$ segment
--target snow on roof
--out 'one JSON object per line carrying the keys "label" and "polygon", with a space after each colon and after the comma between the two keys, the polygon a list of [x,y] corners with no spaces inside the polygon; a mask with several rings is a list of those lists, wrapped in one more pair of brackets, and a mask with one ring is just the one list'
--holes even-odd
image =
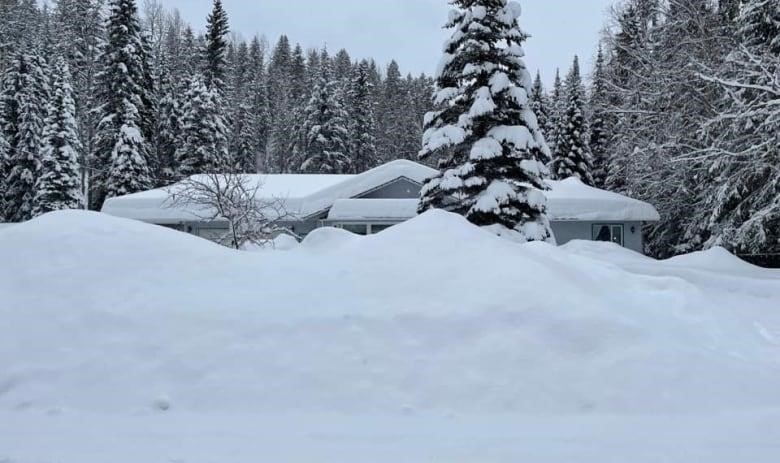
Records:
{"label": "snow on roof", "polygon": [[[261,185],[259,192],[263,198],[284,198],[289,213],[302,218],[327,210],[339,199],[353,198],[401,178],[406,178],[421,184],[429,177],[437,173],[433,169],[408,160],[396,160],[357,175],[268,174],[247,175],[251,182]],[[104,204],[102,212],[116,216],[161,224],[194,221],[207,214],[189,207],[174,207],[170,201],[171,191],[176,189],[177,185],[109,199]]]}
{"label": "snow on roof", "polygon": [[318,192],[306,199],[302,208],[301,215],[306,216],[329,209],[338,199],[352,198],[371,191],[401,178],[406,178],[420,184],[439,172],[431,168],[409,160],[396,160],[370,170]]}
{"label": "snow on roof", "polygon": [[[289,214],[302,218],[324,212],[333,207],[329,216],[329,220],[366,219],[408,219],[416,215],[417,199],[372,201],[366,200],[347,202],[341,201],[355,198],[404,177],[419,184],[437,173],[435,169],[407,160],[396,160],[358,175],[265,175],[261,174],[248,176],[252,181],[260,183],[262,198],[281,198],[285,200]],[[548,181],[552,191],[547,192],[550,219],[560,221],[657,221],[661,218],[653,205],[615,193],[587,186],[575,177],[561,181]],[[162,224],[199,220],[200,216],[207,215],[191,208],[172,207],[169,200],[171,187],[175,190],[175,186],[147,191],[107,200],[102,211],[111,215]]]}
{"label": "snow on roof", "polygon": [[652,222],[660,220],[660,215],[652,205],[626,196],[596,188],[586,185],[576,178],[571,178],[561,181],[546,181],[552,189],[546,192],[550,220],[565,221],[569,220],[590,221],[645,221]]}
{"label": "snow on roof", "polygon": [[362,220],[395,220],[402,221],[417,216],[418,199],[343,199],[337,200],[329,211],[328,220],[337,221]]}

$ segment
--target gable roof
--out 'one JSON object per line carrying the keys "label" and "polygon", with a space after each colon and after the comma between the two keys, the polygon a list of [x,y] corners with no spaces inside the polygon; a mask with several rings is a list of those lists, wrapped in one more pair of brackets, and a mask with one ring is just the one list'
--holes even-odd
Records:
{"label": "gable roof", "polygon": [[[409,160],[396,160],[357,175],[299,174],[267,174],[245,175],[251,186],[260,185],[258,192],[264,199],[279,198],[284,199],[289,213],[301,219],[327,211],[337,200],[356,197],[364,194],[400,179],[408,179],[420,185],[438,171]],[[197,220],[204,214],[189,207],[173,207],[170,202],[171,192],[181,187],[180,183],[171,186],[108,199],[102,208],[102,212],[116,216],[163,224]]]}
{"label": "gable roof", "polygon": [[[416,215],[416,199],[354,199],[403,178],[419,184],[437,173],[435,169],[407,160],[396,160],[357,175],[300,175],[294,174],[246,175],[251,181],[261,185],[259,192],[265,199],[280,198],[285,200],[288,212],[299,220],[330,211],[329,220],[363,219],[407,219]],[[660,217],[656,209],[648,203],[585,185],[575,177],[560,181],[547,181],[552,190],[546,192],[550,221],[659,221]],[[105,202],[102,211],[112,215],[161,224],[200,220],[198,211],[191,208],[170,207],[170,192],[178,186],[167,187],[110,199]]]}

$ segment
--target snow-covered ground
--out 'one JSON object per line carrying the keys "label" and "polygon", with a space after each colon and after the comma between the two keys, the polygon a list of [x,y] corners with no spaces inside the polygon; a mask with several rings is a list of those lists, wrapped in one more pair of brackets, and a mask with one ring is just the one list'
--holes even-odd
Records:
{"label": "snow-covered ground", "polygon": [[235,252],[175,231],[97,214],[64,211],[0,231],[0,463],[78,463],[315,461],[332,462],[581,462],[780,462],[780,273],[751,266],[718,249],[659,262],[608,244],[575,242],[558,249],[546,244],[518,245],[493,236],[448,213],[432,212],[379,234],[360,238],[336,229],[318,230],[299,247],[286,243],[275,251]]}

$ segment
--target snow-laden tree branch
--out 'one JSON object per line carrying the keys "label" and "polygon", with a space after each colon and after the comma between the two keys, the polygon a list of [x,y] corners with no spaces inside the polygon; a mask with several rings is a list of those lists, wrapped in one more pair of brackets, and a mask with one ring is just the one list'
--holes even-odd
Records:
{"label": "snow-laden tree branch", "polygon": [[261,198],[262,183],[256,181],[253,176],[232,173],[222,174],[212,173],[192,176],[169,188],[170,199],[167,204],[171,208],[183,207],[203,221],[226,221],[229,226],[228,232],[221,239],[222,244],[238,249],[250,244],[265,246],[278,235],[289,231],[281,224],[289,217],[284,198]]}

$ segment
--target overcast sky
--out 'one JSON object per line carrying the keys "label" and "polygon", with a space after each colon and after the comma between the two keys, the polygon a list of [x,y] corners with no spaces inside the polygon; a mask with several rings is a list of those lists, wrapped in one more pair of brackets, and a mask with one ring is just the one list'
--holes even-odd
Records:
{"label": "overcast sky", "polygon": [[[442,45],[448,33],[441,29],[450,8],[447,0],[222,0],[230,19],[231,31],[248,38],[257,33],[265,35],[272,45],[282,32],[306,48],[319,47],[326,43],[331,53],[345,47],[354,58],[373,57],[383,66],[392,59],[397,59],[404,73],[433,73],[440,58]],[[614,0],[520,0],[524,10],[520,25],[533,37],[526,42],[527,63],[531,71],[541,70],[545,81],[551,82],[556,67],[561,67],[564,74],[574,54],[579,54],[588,73],[606,11]],[[166,7],[178,8],[184,17],[198,30],[205,30],[205,20],[211,8],[212,0],[161,0]]]}

